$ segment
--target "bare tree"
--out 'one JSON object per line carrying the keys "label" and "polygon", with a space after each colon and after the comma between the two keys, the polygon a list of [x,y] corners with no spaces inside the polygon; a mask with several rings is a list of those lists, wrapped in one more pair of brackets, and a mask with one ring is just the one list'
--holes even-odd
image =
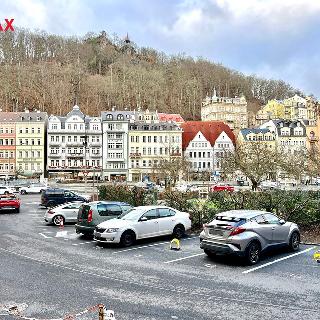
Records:
{"label": "bare tree", "polygon": [[276,149],[262,142],[257,141],[253,143],[238,144],[233,151],[225,152],[225,156],[221,158],[221,164],[222,170],[226,175],[233,174],[238,171],[239,171],[251,181],[253,190],[256,190],[259,184],[269,176],[279,171],[282,161],[282,153]]}

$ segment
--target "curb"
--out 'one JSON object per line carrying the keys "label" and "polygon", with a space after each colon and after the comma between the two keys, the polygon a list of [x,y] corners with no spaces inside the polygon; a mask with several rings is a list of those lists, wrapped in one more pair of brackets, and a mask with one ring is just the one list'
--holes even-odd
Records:
{"label": "curb", "polygon": [[307,245],[313,245],[320,246],[320,243],[306,242],[300,242],[300,244]]}

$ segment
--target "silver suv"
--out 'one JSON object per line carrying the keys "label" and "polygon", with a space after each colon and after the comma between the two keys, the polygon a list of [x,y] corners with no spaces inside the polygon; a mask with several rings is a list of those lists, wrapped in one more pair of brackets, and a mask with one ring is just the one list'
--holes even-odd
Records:
{"label": "silver suv", "polygon": [[252,265],[258,262],[262,251],[273,246],[287,246],[293,251],[299,250],[300,234],[298,226],[294,223],[281,220],[271,213],[257,210],[234,210],[223,212],[218,214],[213,221],[206,225],[200,235],[200,246],[208,256],[213,257],[216,253],[225,254],[234,254],[245,258],[248,264]]}

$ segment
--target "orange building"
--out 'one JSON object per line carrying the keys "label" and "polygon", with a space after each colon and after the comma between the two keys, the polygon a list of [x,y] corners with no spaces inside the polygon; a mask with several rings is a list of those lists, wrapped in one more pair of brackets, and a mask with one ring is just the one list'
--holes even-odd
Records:
{"label": "orange building", "polygon": [[9,112],[0,112],[0,178],[4,179],[8,179],[10,177],[14,177],[16,173],[16,169],[15,165],[16,161],[16,122],[19,116],[19,113]]}

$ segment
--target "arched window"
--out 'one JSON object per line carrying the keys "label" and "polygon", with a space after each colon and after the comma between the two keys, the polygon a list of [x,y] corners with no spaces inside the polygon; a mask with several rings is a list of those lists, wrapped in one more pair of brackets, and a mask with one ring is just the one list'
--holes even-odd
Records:
{"label": "arched window", "polygon": [[109,120],[113,120],[113,118],[112,114],[107,114],[106,119]]}
{"label": "arched window", "polygon": [[120,114],[117,116],[117,120],[123,120],[124,118],[122,114]]}

